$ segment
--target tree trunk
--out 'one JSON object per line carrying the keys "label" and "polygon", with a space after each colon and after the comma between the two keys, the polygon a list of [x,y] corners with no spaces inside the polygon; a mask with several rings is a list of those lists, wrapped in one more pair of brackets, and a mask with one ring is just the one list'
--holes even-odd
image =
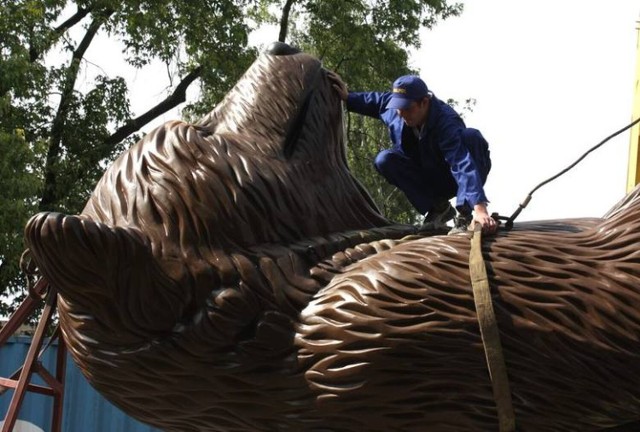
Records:
{"label": "tree trunk", "polygon": [[89,26],[81,42],[73,53],[71,61],[67,70],[58,110],[52,124],[51,132],[44,173],[44,184],[42,196],[39,205],[39,210],[42,211],[52,210],[54,205],[59,199],[59,194],[56,176],[56,165],[61,155],[63,132],[66,120],[69,101],[73,93],[76,81],[80,68],[80,64],[88,48],[99,29],[108,17],[114,11],[108,11],[95,17]]}
{"label": "tree trunk", "polygon": [[287,0],[284,5],[282,11],[280,22],[280,30],[278,40],[280,42],[286,42],[286,38],[288,31],[288,22],[290,14],[291,8],[295,0]]}

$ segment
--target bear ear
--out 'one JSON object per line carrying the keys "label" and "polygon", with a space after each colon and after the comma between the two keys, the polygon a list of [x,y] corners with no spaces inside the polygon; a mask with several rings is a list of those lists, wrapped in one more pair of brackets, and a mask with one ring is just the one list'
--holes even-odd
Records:
{"label": "bear ear", "polygon": [[84,217],[65,215],[57,213],[40,213],[31,218],[25,228],[26,243],[41,274],[58,292],[72,312],[90,317],[90,321],[113,333],[137,334],[136,340],[144,334],[146,339],[150,334],[162,333],[171,329],[182,313],[185,301],[177,284],[166,276],[151,254],[149,242],[138,230],[118,227],[113,228]]}

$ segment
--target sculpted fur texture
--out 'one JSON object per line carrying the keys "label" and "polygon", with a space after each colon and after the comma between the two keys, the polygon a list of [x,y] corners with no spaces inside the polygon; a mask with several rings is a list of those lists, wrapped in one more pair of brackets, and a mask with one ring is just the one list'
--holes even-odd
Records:
{"label": "sculpted fur texture", "polygon": [[[497,431],[497,415],[470,285],[468,237],[418,233],[410,226],[389,224],[346,167],[340,103],[318,59],[280,44],[261,56],[219,105],[196,125],[173,121],[153,131],[110,165],[80,216],[41,212],[25,227],[28,245],[42,275],[59,291],[60,326],[73,358],[93,386],[128,414],[166,431]],[[518,426],[523,431],[593,431],[640,419],[640,233],[638,189],[602,218],[522,223],[482,243]]]}

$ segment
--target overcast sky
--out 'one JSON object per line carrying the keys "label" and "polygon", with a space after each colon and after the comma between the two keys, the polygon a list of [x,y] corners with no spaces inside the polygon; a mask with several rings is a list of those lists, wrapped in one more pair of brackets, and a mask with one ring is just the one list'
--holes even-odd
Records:
{"label": "overcast sky", "polygon": [[[479,128],[491,144],[493,166],[486,187],[490,211],[510,216],[530,190],[574,161],[602,139],[631,122],[636,60],[636,23],[640,15],[640,0],[466,0],[463,15],[438,23],[436,28],[422,32],[422,48],[413,55],[412,64],[438,97],[460,100],[475,98],[477,102],[474,111],[465,117],[468,126]],[[604,145],[571,171],[537,191],[517,221],[571,217],[601,216],[625,195],[629,139],[628,131]],[[165,97],[164,87],[168,82],[165,68],[158,63],[157,67],[131,73],[132,104],[137,116]],[[102,64],[101,58],[121,58],[120,47],[107,39],[92,47],[87,56]],[[165,121],[179,118],[178,110],[173,110],[147,126],[145,132]],[[276,40],[276,29],[260,34],[261,42]],[[117,67],[115,62],[103,68]]]}

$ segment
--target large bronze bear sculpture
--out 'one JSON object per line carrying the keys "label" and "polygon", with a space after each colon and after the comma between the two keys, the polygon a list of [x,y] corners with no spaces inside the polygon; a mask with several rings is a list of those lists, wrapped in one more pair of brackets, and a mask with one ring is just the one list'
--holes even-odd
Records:
{"label": "large bronze bear sculpture", "polygon": [[[260,57],[214,111],[196,125],[172,121],[149,134],[110,165],[80,216],[40,213],[28,222],[25,237],[41,273],[58,291],[60,324],[71,354],[91,384],[116,405],[139,420],[168,431],[302,431],[325,432],[498,431],[498,421],[469,279],[469,236],[421,235],[412,226],[388,224],[345,164],[341,105],[318,59],[278,43]],[[640,419],[640,199],[638,189],[602,218],[523,223],[484,240],[483,249],[519,431],[594,431]]]}

